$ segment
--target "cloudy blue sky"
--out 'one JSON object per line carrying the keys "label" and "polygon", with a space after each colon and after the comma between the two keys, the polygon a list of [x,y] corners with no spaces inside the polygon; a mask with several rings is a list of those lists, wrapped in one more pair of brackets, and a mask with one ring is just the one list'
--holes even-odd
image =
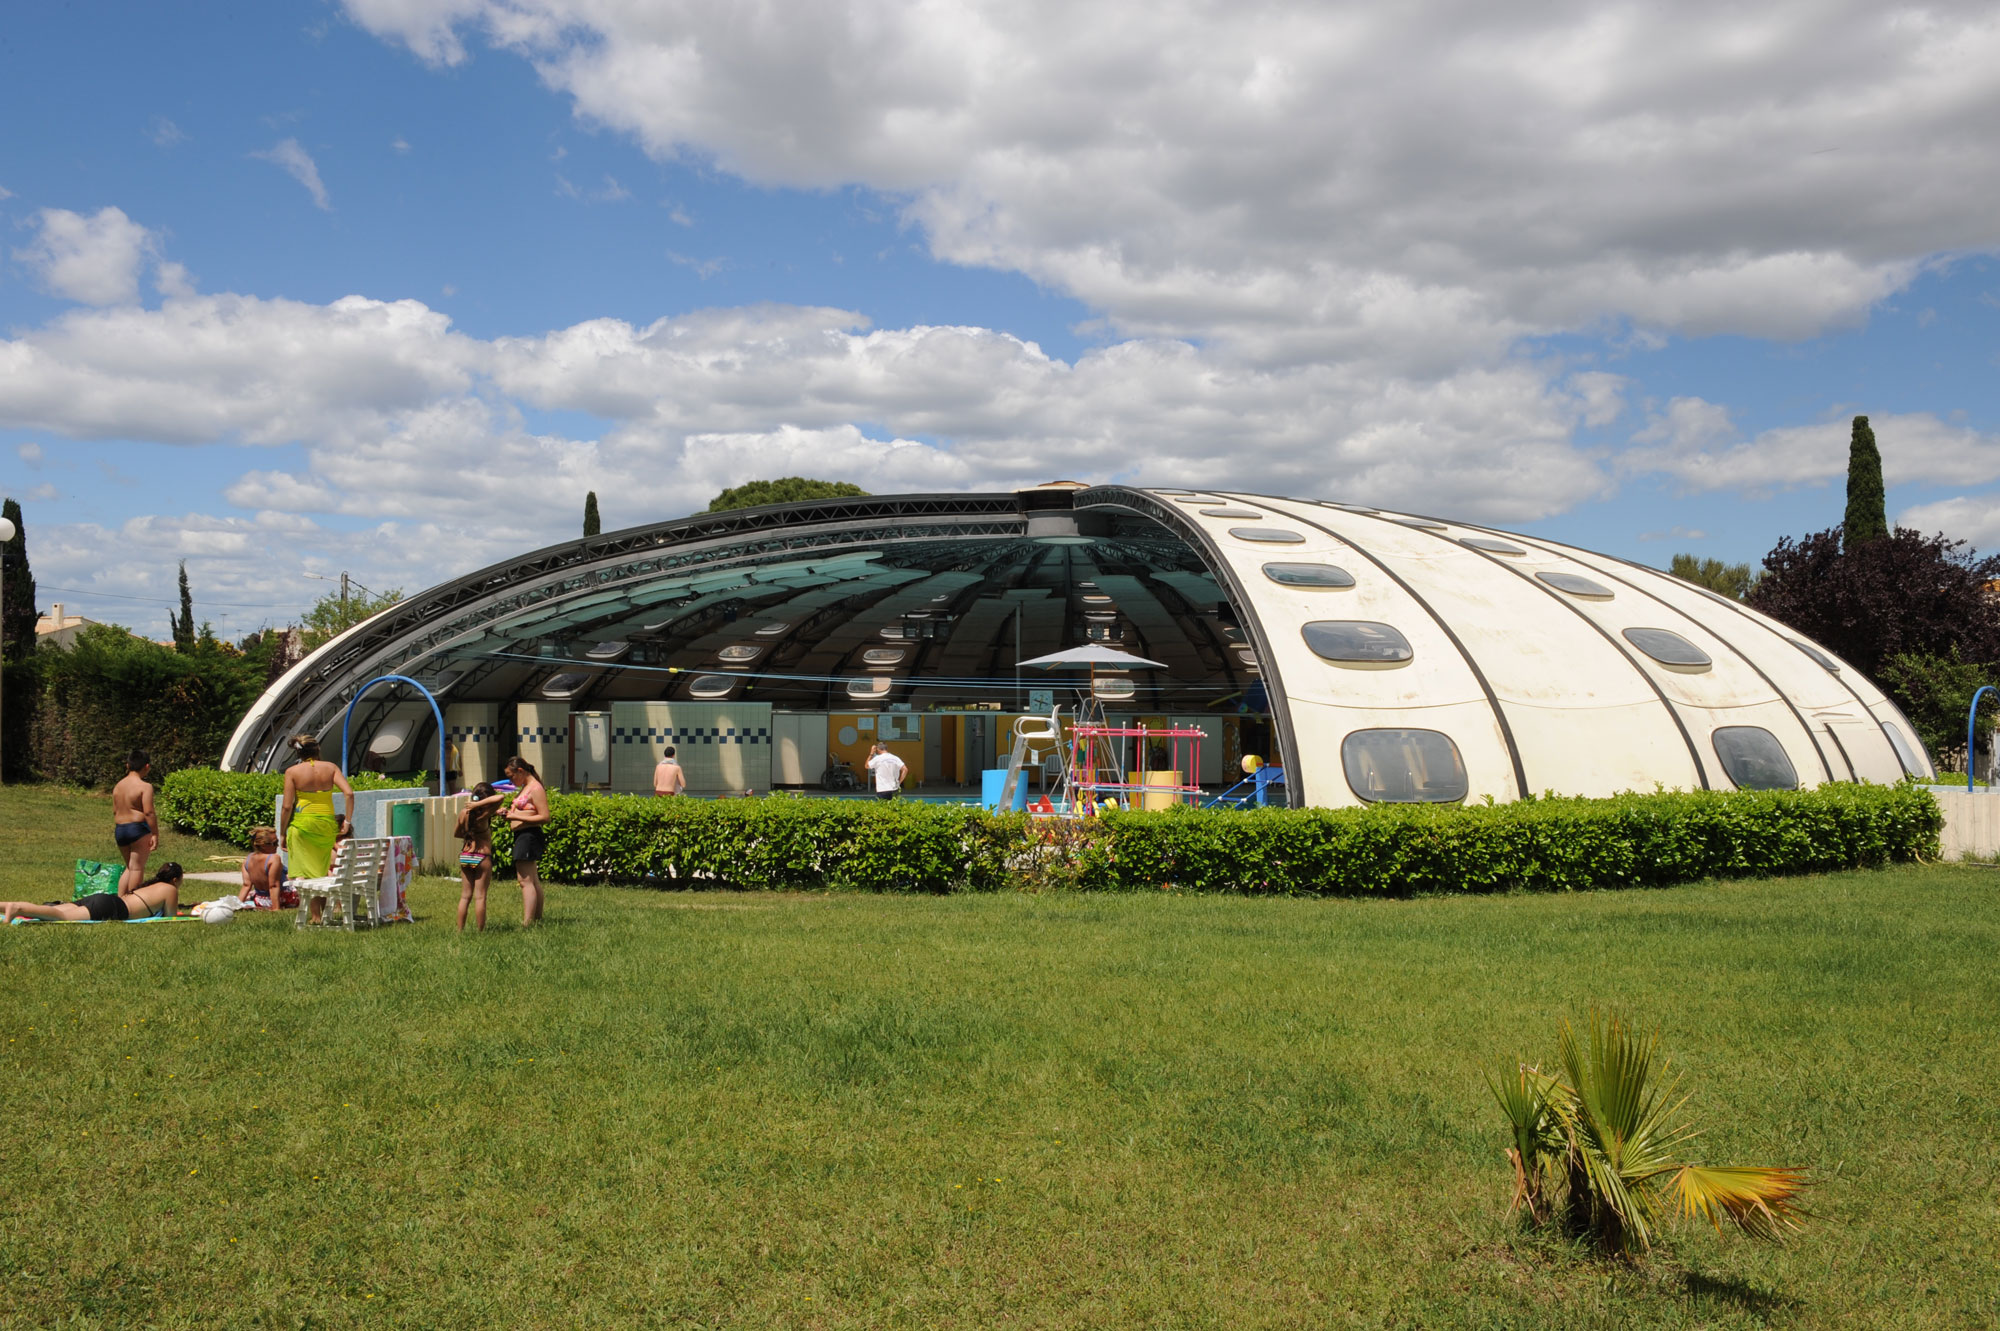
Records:
{"label": "cloudy blue sky", "polygon": [[684,514],[743,479],[804,472],[886,491],[1004,486],[1061,477],[1272,490],[1480,519],[1662,564],[1677,549],[1739,561],[1839,518],[1849,417],[1870,413],[1885,452],[1894,517],[2000,547],[2000,12],[1990,4],[1378,4],[694,3],[687,0],[328,0],[75,4],[12,7],[0,40],[0,488],[24,503],[41,597],[159,635],[183,557],[203,615],[232,636],[292,616],[344,568],[368,586],[413,589],[576,531],[585,490],[599,491],[608,528]]}

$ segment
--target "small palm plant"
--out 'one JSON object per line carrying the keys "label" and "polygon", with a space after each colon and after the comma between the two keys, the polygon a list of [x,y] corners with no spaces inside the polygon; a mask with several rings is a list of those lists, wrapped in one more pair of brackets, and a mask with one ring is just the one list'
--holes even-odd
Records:
{"label": "small palm plant", "polygon": [[1794,1168],[1696,1165],[1678,1158],[1696,1133],[1678,1117],[1686,1100],[1673,1098],[1678,1079],[1660,1087],[1669,1065],[1662,1059],[1655,1077],[1656,1033],[1643,1036],[1616,1017],[1607,1021],[1592,1013],[1587,1050],[1566,1019],[1559,1028],[1558,1073],[1523,1064],[1489,1081],[1513,1132],[1507,1153],[1515,1172],[1514,1208],[1525,1208],[1534,1225],[1558,1224],[1570,1237],[1589,1237],[1602,1253],[1633,1256],[1648,1250],[1669,1209],[1677,1217],[1706,1219],[1720,1231],[1724,1218],[1752,1237],[1777,1242],[1800,1225],[1799,1194],[1807,1184],[1801,1171]]}

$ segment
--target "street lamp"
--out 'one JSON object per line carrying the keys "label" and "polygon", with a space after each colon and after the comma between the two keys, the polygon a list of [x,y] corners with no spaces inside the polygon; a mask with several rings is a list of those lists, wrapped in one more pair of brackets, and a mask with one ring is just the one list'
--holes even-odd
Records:
{"label": "street lamp", "polygon": [[[0,684],[4,684],[4,661],[6,644],[4,610],[5,603],[4,588],[4,577],[5,559],[4,552],[0,552]],[[16,534],[16,527],[10,519],[0,516],[0,547],[10,542]],[[0,708],[0,743],[4,742],[4,710]],[[4,782],[4,752],[0,752],[0,782]]]}

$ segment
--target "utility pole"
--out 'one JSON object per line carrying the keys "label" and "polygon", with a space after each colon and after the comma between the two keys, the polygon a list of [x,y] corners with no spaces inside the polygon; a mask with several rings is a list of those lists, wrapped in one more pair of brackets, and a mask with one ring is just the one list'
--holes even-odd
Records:
{"label": "utility pole", "polygon": [[344,570],[341,576],[341,614],[340,625],[343,630],[351,625],[348,608],[349,592],[349,574]]}

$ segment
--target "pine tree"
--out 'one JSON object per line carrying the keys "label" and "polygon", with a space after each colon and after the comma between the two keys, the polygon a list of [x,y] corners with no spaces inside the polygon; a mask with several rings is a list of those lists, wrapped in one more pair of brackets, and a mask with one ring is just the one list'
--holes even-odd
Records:
{"label": "pine tree", "polygon": [[185,654],[194,650],[196,638],[193,616],[193,605],[186,567],[184,559],[179,566],[179,591],[180,609],[178,615],[170,610],[170,623],[175,649]]}
{"label": "pine tree", "polygon": [[24,522],[20,506],[14,498],[7,498],[0,506],[0,513],[14,524],[14,536],[0,547],[0,560],[4,560],[4,602],[0,604],[0,645],[4,645],[4,660],[20,661],[31,655],[36,647],[36,589],[26,550]]}
{"label": "pine tree", "polygon": [[594,491],[587,492],[583,520],[583,537],[588,538],[600,535],[601,525],[597,496]]}
{"label": "pine tree", "polygon": [[1843,531],[1845,548],[1852,549],[1867,542],[1884,538],[1889,535],[1881,457],[1867,415],[1853,417],[1847,480],[1847,497]]}

